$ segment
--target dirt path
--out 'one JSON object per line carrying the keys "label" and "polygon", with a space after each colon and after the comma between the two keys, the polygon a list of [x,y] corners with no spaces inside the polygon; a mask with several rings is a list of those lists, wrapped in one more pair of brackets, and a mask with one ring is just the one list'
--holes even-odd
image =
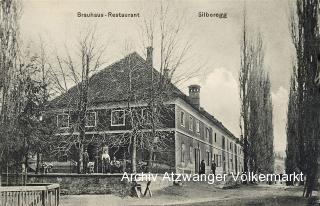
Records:
{"label": "dirt path", "polygon": [[264,185],[252,185],[248,186],[244,185],[240,187],[232,189],[218,189],[206,183],[198,182],[191,182],[183,186],[174,186],[166,188],[165,189],[154,193],[152,198],[148,198],[148,197],[140,199],[130,197],[122,198],[112,195],[85,195],[63,196],[61,199],[62,206],[82,206],[127,205],[212,205],[212,204],[224,206],[241,205],[259,205],[263,206],[269,204],[264,204],[277,201],[280,203],[271,204],[274,206],[281,205],[286,202],[297,203],[296,205],[303,206],[306,201],[301,195],[302,188],[296,187],[289,187],[273,185],[274,186]]}

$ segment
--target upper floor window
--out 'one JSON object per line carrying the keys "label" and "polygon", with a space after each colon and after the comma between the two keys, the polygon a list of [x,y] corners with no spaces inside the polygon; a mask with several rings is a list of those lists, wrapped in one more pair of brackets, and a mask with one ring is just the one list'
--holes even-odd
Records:
{"label": "upper floor window", "polygon": [[196,122],[196,129],[197,133],[200,133],[200,123],[198,119]]}
{"label": "upper floor window", "polygon": [[116,110],[112,110],[111,113],[111,126],[124,126],[125,124],[125,111],[123,109],[120,109]]}
{"label": "upper floor window", "polygon": [[180,120],[181,126],[185,126],[185,114],[182,110],[180,113]]}
{"label": "upper floor window", "polygon": [[226,137],[222,136],[222,148],[225,149],[225,138]]}
{"label": "upper floor window", "polygon": [[69,115],[67,114],[61,114],[57,115],[57,126],[60,128],[68,128],[69,126]]}
{"label": "upper floor window", "polygon": [[210,129],[208,128],[206,128],[206,133],[205,134],[206,140],[209,140],[210,136]]}
{"label": "upper floor window", "polygon": [[232,142],[230,142],[230,149],[232,152]]}
{"label": "upper floor window", "polygon": [[191,115],[189,118],[189,130],[193,131],[193,118]]}
{"label": "upper floor window", "polygon": [[149,122],[151,117],[150,111],[146,108],[142,108],[141,111],[141,116],[144,121],[145,122]]}
{"label": "upper floor window", "polygon": [[214,141],[217,142],[217,134],[215,132],[214,137]]}
{"label": "upper floor window", "polygon": [[86,127],[95,127],[96,125],[96,112],[87,112],[86,115]]}

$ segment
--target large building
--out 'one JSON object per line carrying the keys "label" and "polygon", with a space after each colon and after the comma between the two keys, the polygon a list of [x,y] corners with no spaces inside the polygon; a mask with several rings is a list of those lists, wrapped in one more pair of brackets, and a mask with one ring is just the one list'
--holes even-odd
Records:
{"label": "large building", "polygon": [[[150,133],[151,128],[148,124],[148,98],[161,77],[152,65],[152,48],[148,48],[146,61],[136,52],[130,54],[117,62],[109,66],[89,78],[88,107],[86,115],[86,135],[87,143],[84,147],[88,149],[90,161],[98,162],[103,147],[109,147],[109,155],[118,159],[130,159],[130,141],[133,133],[138,134],[137,129],[132,122],[138,119],[128,117],[133,114],[133,107],[136,114],[140,114],[147,127],[140,126],[138,130],[145,134]],[[152,159],[156,165],[167,170],[182,173],[198,173],[201,160],[205,161],[207,174],[209,173],[212,160],[217,164],[217,173],[243,172],[243,153],[238,139],[220,122],[213,116],[204,110],[200,104],[200,97],[201,89],[199,85],[189,85],[189,95],[186,95],[170,83],[166,96],[163,100],[165,109],[157,112],[164,118],[159,118],[156,131],[157,140],[162,144],[155,151]],[[56,137],[73,136],[80,135],[76,128],[77,116],[75,110],[77,103],[78,91],[76,85],[66,93],[54,99],[51,103],[50,113],[57,125]],[[145,161],[148,156],[141,137],[137,147],[137,157],[139,163]],[[68,158],[72,158],[71,154]]]}

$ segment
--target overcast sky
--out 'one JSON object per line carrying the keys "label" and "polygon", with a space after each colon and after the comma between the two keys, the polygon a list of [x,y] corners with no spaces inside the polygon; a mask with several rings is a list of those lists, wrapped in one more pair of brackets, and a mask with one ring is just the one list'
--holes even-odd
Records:
{"label": "overcast sky", "polygon": [[[187,84],[201,84],[201,105],[226,125],[238,137],[240,133],[239,126],[239,113],[240,109],[239,98],[238,75],[240,63],[240,42],[242,21],[243,1],[231,0],[179,0],[171,3],[173,14],[184,13],[186,22],[182,39],[192,42],[192,61],[189,65],[205,64],[202,75],[179,85],[180,89],[187,93]],[[132,49],[137,51],[143,56],[138,26],[144,18],[149,18],[151,14],[159,8],[159,1],[139,0],[25,0],[21,22],[21,33],[24,43],[36,43],[40,36],[51,51],[58,51],[66,45],[72,50],[74,46],[74,39],[78,38],[80,32],[92,25],[97,25],[101,40],[108,44],[106,59],[109,64],[123,57],[124,53],[125,42],[130,42]],[[289,78],[290,78],[293,49],[288,29],[288,0],[247,0],[246,4],[249,25],[251,30],[260,30],[263,36],[265,47],[265,65],[270,74],[272,87],[275,147],[276,151],[285,151],[286,137],[285,131]],[[109,13],[109,12],[140,13],[140,18],[77,18],[77,12]],[[227,18],[223,19],[217,18],[198,18],[198,12],[221,13],[227,13]],[[155,45],[155,53],[157,49]]]}

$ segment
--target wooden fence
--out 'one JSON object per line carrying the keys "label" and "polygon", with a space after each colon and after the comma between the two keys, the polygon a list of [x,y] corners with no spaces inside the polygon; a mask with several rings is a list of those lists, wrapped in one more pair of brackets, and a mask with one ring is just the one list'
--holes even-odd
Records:
{"label": "wooden fence", "polygon": [[35,184],[34,185],[20,186],[10,186],[0,187],[0,206],[59,206],[60,190],[60,184]]}

